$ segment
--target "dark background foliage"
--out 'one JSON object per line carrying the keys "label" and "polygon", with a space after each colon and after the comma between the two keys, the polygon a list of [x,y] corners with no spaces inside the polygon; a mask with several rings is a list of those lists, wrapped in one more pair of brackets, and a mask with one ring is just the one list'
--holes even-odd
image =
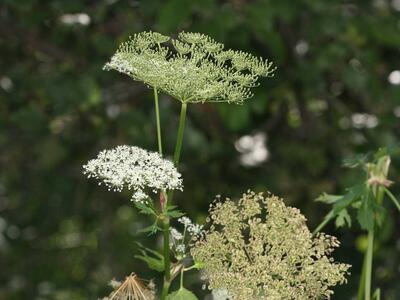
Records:
{"label": "dark background foliage", "polygon": [[[341,168],[341,159],[363,152],[398,143],[400,134],[400,49],[400,0],[353,1],[294,0],[208,0],[130,1],[118,0],[81,1],[2,0],[0,7],[0,299],[95,299],[108,293],[107,282],[113,277],[121,278],[133,271],[146,278],[158,278],[156,274],[145,271],[143,264],[134,260],[136,241],[157,244],[161,241],[153,237],[150,241],[137,230],[150,224],[131,205],[128,194],[113,193],[84,178],[81,165],[102,149],[120,144],[130,144],[156,150],[155,123],[151,90],[118,73],[102,71],[102,66],[114,52],[119,43],[135,32],[151,29],[172,36],[182,30],[206,33],[225,43],[228,48],[241,49],[273,60],[278,67],[275,78],[262,81],[253,98],[241,106],[222,104],[190,105],[181,168],[184,177],[185,191],[176,195],[176,201],[189,216],[199,222],[204,222],[208,206],[216,194],[237,197],[248,188],[271,191],[283,197],[288,204],[299,207],[308,218],[310,227],[314,229],[327,211],[327,207],[313,201],[321,192],[340,193],[360,178],[359,172]],[[383,288],[383,299],[400,299],[399,272],[400,238],[398,213],[389,207],[386,225],[379,234],[374,271],[375,286]],[[349,284],[336,288],[335,299],[350,299],[356,293],[362,254],[366,247],[366,237],[355,223],[350,230],[336,230],[332,224],[325,230],[339,237],[343,245],[335,254],[338,260],[354,265]],[[172,154],[179,110],[179,104],[166,96],[160,96],[165,148]],[[202,294],[200,278],[193,274],[186,285]],[[394,157],[390,178],[398,183],[400,160]],[[393,191],[400,193],[396,184]]]}

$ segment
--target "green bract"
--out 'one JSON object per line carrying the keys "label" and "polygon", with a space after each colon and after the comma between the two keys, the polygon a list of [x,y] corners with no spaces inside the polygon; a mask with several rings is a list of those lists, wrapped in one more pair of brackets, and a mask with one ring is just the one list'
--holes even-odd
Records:
{"label": "green bract", "polygon": [[117,51],[104,68],[108,70],[113,69],[130,76],[135,80],[140,81],[161,91],[184,103],[225,102],[239,104],[253,95],[250,89],[257,85],[257,81],[260,76],[267,77],[272,76],[275,69],[271,62],[241,51],[223,50],[224,45],[203,34],[182,32],[178,35],[178,39],[172,39],[173,50],[165,45],[171,38],[155,32],[143,32],[134,35],[126,42],[122,43]]}

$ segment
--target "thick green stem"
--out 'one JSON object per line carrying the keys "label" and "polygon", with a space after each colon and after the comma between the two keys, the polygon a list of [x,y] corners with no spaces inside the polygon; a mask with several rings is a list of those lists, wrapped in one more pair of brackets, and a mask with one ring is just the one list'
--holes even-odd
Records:
{"label": "thick green stem", "polygon": [[174,157],[174,163],[177,168],[178,168],[181,151],[183,139],[185,124],[186,117],[187,105],[186,103],[182,103],[180,115],[178,132],[175,150]]}
{"label": "thick green stem", "polygon": [[371,299],[371,295],[372,275],[373,253],[374,237],[374,228],[373,228],[368,231],[368,246],[366,254],[366,261],[365,280],[365,284],[364,288],[365,292],[365,300],[369,300]]}
{"label": "thick green stem", "polygon": [[[368,232],[368,245],[365,260],[365,283],[364,287],[365,295],[365,300],[371,300],[372,280],[373,253],[374,247],[375,224],[375,220],[373,220],[373,224],[372,228]],[[378,204],[381,204],[383,201],[385,191],[383,186],[373,187],[373,193]]]}
{"label": "thick green stem", "polygon": [[160,155],[162,155],[162,144],[161,133],[160,116],[159,109],[158,96],[158,92],[156,88],[154,88],[154,94],[155,108],[156,120],[157,132],[158,150]]}
{"label": "thick green stem", "polygon": [[363,300],[364,294],[365,279],[366,267],[366,256],[365,254],[363,261],[361,276],[359,281],[359,285],[357,297],[357,300]]}
{"label": "thick green stem", "polygon": [[[163,288],[161,296],[161,300],[164,300],[168,294],[169,288],[171,283],[170,264],[170,253],[169,242],[170,226],[170,222],[169,218],[165,215],[166,219],[165,218],[163,222],[163,229],[164,239],[163,244],[164,267],[165,271],[164,276],[164,281]],[[174,158],[174,163],[176,167],[178,167],[182,145],[183,139],[186,116],[187,104],[182,102],[177,138],[175,149]],[[167,195],[167,202],[168,202],[171,203],[173,196],[172,190]],[[165,207],[167,207],[167,203],[166,203]]]}
{"label": "thick green stem", "polygon": [[170,265],[170,255],[169,240],[170,232],[169,227],[170,229],[170,223],[169,219],[166,215],[163,221],[163,239],[164,237],[163,244],[164,268],[165,270],[164,277],[163,289],[162,292],[161,299],[165,299],[168,293],[169,287],[171,282]]}

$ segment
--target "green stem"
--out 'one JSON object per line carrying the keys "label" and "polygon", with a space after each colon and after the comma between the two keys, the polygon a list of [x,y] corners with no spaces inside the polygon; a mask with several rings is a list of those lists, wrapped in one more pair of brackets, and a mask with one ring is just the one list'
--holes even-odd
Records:
{"label": "green stem", "polygon": [[[368,245],[365,260],[366,260],[365,281],[364,292],[365,290],[365,300],[371,300],[372,280],[372,272],[374,243],[375,225],[375,220],[373,220],[373,224],[371,229],[369,230],[368,231]],[[384,187],[380,186],[373,188],[373,193],[378,204],[380,204],[383,202],[384,194],[385,192]]]}
{"label": "green stem", "polygon": [[184,272],[184,268],[182,268],[180,275],[180,289],[183,289],[183,281],[184,275],[183,277]]}
{"label": "green stem", "polygon": [[165,219],[163,221],[163,245],[164,267],[164,272],[165,270],[164,277],[163,289],[162,292],[161,299],[165,299],[168,293],[169,287],[171,282],[170,265],[170,255],[169,240],[170,232],[169,227],[170,229],[170,224],[169,217],[164,215]]}
{"label": "green stem", "polygon": [[398,201],[394,195],[386,188],[384,188],[384,190],[385,192],[395,205],[399,211],[400,213],[400,205]]}
{"label": "green stem", "polygon": [[187,105],[186,103],[182,103],[180,115],[178,132],[175,150],[174,157],[174,163],[177,168],[179,164],[179,162],[183,139],[184,130],[185,126],[186,114],[187,109]]}
{"label": "green stem", "polygon": [[374,300],[380,300],[381,298],[381,292],[379,288],[374,292],[373,299]]}
{"label": "green stem", "polygon": [[362,271],[359,283],[358,293],[357,296],[357,300],[363,300],[364,294],[364,290],[366,267],[366,255],[365,255],[363,260]]}
{"label": "green stem", "polygon": [[365,284],[364,288],[365,292],[365,300],[370,300],[371,298],[372,273],[373,255],[374,235],[374,230],[373,228],[368,231],[368,246],[366,254],[366,261],[365,280]]}
{"label": "green stem", "polygon": [[332,220],[334,216],[333,211],[330,211],[324,218],[324,219],[317,227],[313,232],[313,236],[314,236],[319,232]]}
{"label": "green stem", "polygon": [[[161,300],[165,300],[165,299],[168,294],[169,288],[171,283],[170,264],[170,253],[169,242],[170,224],[170,220],[166,215],[163,224],[163,228],[164,238],[163,245],[164,267],[165,272],[164,277],[164,281],[163,288],[161,296]],[[181,151],[183,139],[186,118],[187,104],[182,102],[180,117],[176,144],[175,148],[174,159],[174,164],[178,168]],[[167,203],[172,201],[173,195],[172,191],[170,191],[167,196],[167,201],[165,207],[167,207]]]}
{"label": "green stem", "polygon": [[157,132],[158,150],[160,155],[162,156],[162,144],[161,133],[160,116],[159,109],[158,96],[158,92],[156,88],[154,88],[154,94],[155,108],[156,120]]}

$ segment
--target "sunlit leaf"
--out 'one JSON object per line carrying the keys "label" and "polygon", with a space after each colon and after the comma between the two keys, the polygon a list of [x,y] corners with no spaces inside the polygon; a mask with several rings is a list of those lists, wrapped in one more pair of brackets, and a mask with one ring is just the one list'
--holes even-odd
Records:
{"label": "sunlit leaf", "polygon": [[182,288],[168,295],[166,299],[169,300],[198,300],[198,298],[190,291],[184,288]]}

